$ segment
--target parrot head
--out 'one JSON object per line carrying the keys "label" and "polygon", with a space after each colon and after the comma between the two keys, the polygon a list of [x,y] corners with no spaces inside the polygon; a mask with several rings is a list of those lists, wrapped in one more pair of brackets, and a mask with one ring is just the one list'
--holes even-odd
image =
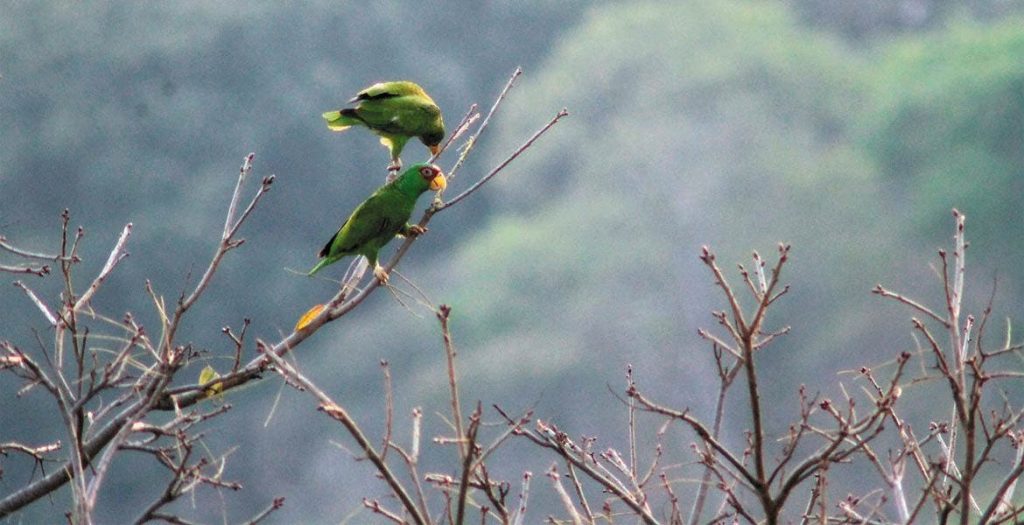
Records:
{"label": "parrot head", "polygon": [[412,166],[405,171],[393,182],[405,191],[404,192],[417,195],[428,190],[437,191],[443,190],[446,186],[446,180],[445,176],[440,168],[434,164],[421,163]]}
{"label": "parrot head", "polygon": [[432,155],[437,155],[441,149],[441,144],[444,134],[443,129],[441,132],[422,135],[421,140],[428,148]]}
{"label": "parrot head", "polygon": [[429,189],[433,191],[439,191],[446,188],[446,178],[440,168],[432,164],[425,165],[418,170],[420,175],[428,184]]}

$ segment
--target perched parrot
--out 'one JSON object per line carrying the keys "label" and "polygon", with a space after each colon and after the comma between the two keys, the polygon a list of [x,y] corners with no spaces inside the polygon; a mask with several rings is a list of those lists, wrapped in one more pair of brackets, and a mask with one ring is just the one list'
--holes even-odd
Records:
{"label": "perched parrot", "polygon": [[349,255],[364,255],[373,267],[375,277],[383,283],[387,283],[388,273],[377,263],[378,251],[397,235],[416,236],[425,232],[423,227],[407,224],[419,196],[428,190],[438,191],[446,188],[446,179],[440,168],[432,164],[421,163],[412,166],[395,179],[381,187],[355,209],[342,226],[318,253],[319,261],[307,274],[311,276],[321,269]]}
{"label": "perched parrot", "polygon": [[389,149],[391,156],[389,171],[396,172],[401,169],[400,155],[407,141],[413,137],[418,137],[435,156],[440,151],[440,145],[445,133],[441,110],[418,84],[408,81],[393,81],[374,84],[358,93],[349,103],[358,103],[355,107],[322,113],[330,130],[343,131],[354,125],[365,126],[381,137],[380,142]]}

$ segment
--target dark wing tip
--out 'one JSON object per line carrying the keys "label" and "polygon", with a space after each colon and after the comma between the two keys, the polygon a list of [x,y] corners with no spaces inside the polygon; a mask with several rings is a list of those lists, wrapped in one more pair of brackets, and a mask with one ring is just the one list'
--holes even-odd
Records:
{"label": "dark wing tip", "polygon": [[373,100],[382,100],[401,96],[400,94],[392,92],[383,91],[379,93],[372,95],[366,92],[361,92],[357,97],[353,98],[350,102],[355,102]]}
{"label": "dark wing tip", "polygon": [[327,242],[319,252],[317,255],[319,259],[320,258],[326,257],[329,253],[332,245],[334,241],[338,234],[337,231]]}

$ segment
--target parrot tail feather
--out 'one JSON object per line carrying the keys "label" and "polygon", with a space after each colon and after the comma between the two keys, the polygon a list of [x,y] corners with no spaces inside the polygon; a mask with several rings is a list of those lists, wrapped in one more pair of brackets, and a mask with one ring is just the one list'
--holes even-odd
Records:
{"label": "parrot tail feather", "polygon": [[358,125],[363,123],[356,113],[353,109],[348,108],[341,110],[329,111],[322,114],[322,116],[327,122],[328,128],[334,131],[343,131],[354,125]]}
{"label": "parrot tail feather", "polygon": [[337,261],[341,257],[328,257],[320,260],[307,274],[307,276],[312,276],[325,267]]}

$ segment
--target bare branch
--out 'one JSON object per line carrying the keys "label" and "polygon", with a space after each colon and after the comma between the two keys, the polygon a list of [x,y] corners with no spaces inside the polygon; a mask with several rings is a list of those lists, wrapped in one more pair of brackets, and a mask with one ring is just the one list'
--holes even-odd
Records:
{"label": "bare branch", "polygon": [[567,109],[562,109],[543,127],[532,136],[506,159],[470,187],[452,199],[435,208],[438,211],[451,207],[477,190],[495,176],[527,149],[538,139],[561,119],[569,114]]}
{"label": "bare branch", "polygon": [[[454,363],[456,353],[453,344],[448,322],[451,311],[451,306],[441,304],[436,314],[441,326],[446,359],[450,393],[450,399],[452,411],[452,420],[457,438],[461,442],[465,436],[463,432],[462,418],[457,385],[457,381]],[[465,457],[472,452],[460,443],[459,448],[460,456]]]}
{"label": "bare branch", "polygon": [[242,188],[247,177],[251,172],[253,167],[254,153],[249,153],[244,159],[239,171],[239,175],[226,213],[224,226],[222,232],[222,240],[227,239],[231,237],[231,231],[236,227],[234,218],[236,214]]}
{"label": "bare branch", "polygon": [[582,525],[583,521],[572,500],[562,484],[555,464],[553,464],[545,474],[551,481],[554,489],[558,495],[566,511],[569,515],[574,525]]}
{"label": "bare branch", "polygon": [[941,317],[930,309],[914,300],[895,292],[885,289],[881,284],[877,284],[873,290],[872,288],[872,293],[883,297],[890,298],[907,305],[931,318],[945,327],[949,327],[949,321]]}
{"label": "bare branch", "polygon": [[256,525],[268,516],[273,512],[283,507],[285,499],[284,497],[277,497],[272,501],[271,505],[266,508],[250,520],[246,522],[246,525]]}
{"label": "bare branch", "polygon": [[465,114],[442,145],[437,154],[433,155],[427,162],[434,163],[454,141],[458,139],[469,127],[473,123],[479,118],[478,105],[474,103],[469,108]]}
{"label": "bare branch", "polygon": [[522,72],[521,68],[517,67],[513,72],[506,84],[495,100],[487,114],[476,131],[467,142],[463,149],[458,160],[449,173],[449,177],[454,177],[476,144],[480,136],[486,129],[491,118],[496,112]]}
{"label": "bare branch", "polygon": [[[464,523],[465,513],[466,499],[468,495],[469,482],[470,476],[474,462],[474,456],[477,450],[476,442],[482,414],[480,403],[470,417],[470,426],[465,436],[465,451],[457,500],[456,523]],[[460,432],[460,441],[464,437]]]}
{"label": "bare branch", "polygon": [[252,152],[244,159],[225,219],[225,223],[220,242],[211,261],[193,291],[179,302],[175,318],[180,318],[181,313],[186,312],[202,294],[208,286],[221,261],[226,253],[242,244],[243,240],[235,240],[234,236],[256,205],[262,196],[268,192],[274,180],[273,176],[264,178],[259,189],[244,212],[236,221],[235,216],[246,176],[252,170],[254,154]]}
{"label": "bare branch", "polygon": [[58,321],[55,316],[41,299],[26,285],[20,281],[15,281],[13,285],[21,289],[22,289],[29,298],[46,318],[50,326],[57,326]]}
{"label": "bare branch", "polygon": [[121,260],[129,255],[125,250],[125,245],[132,230],[132,223],[127,223],[123,229],[114,247],[110,253],[105,264],[95,279],[83,295],[78,299],[73,308],[75,311],[80,310],[83,305],[88,304],[92,297]]}
{"label": "bare branch", "polygon": [[48,265],[34,266],[11,266],[0,264],[0,272],[20,274],[28,274],[42,277],[50,273],[50,268]]}
{"label": "bare branch", "polygon": [[59,440],[48,444],[32,447],[16,442],[12,442],[0,443],[0,454],[5,454],[10,451],[20,452],[29,456],[33,457],[36,461],[40,462],[46,459],[44,455],[61,449],[62,445]]}
{"label": "bare branch", "polygon": [[70,257],[63,257],[60,255],[52,255],[33,252],[19,248],[9,243],[5,237],[0,234],[0,249],[21,257],[25,258],[52,261],[64,261],[71,262],[74,260]]}

